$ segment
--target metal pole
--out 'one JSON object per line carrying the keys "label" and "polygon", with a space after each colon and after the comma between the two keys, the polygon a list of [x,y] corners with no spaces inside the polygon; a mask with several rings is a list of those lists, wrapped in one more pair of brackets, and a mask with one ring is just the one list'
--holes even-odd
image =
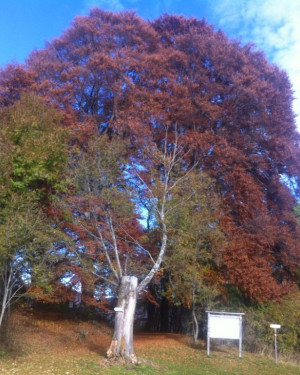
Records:
{"label": "metal pole", "polygon": [[210,313],[208,313],[208,320],[207,335],[207,354],[209,357],[210,353],[210,338],[209,334],[210,328]]}
{"label": "metal pole", "polygon": [[274,342],[275,350],[275,359],[276,365],[278,361],[277,346],[277,329],[280,329],[281,327],[281,325],[279,324],[270,324],[270,328],[274,329],[274,338],[275,344]]}
{"label": "metal pole", "polygon": [[239,320],[239,356],[241,359],[242,355],[242,318],[240,315]]}
{"label": "metal pole", "polygon": [[277,348],[277,330],[275,327],[274,331],[275,341],[275,359],[276,365],[278,361]]}

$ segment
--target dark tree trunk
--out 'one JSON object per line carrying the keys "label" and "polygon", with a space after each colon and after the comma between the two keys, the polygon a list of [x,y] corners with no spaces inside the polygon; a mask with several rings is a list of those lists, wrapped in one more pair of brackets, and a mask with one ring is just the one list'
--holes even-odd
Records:
{"label": "dark tree trunk", "polygon": [[170,324],[169,319],[169,302],[166,297],[162,297],[162,299],[160,305],[161,322],[160,331],[163,332],[169,332],[169,328]]}

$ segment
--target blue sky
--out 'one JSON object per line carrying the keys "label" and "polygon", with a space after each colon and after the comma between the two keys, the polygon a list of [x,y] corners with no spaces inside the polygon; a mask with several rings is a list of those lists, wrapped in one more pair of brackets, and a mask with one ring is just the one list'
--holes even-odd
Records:
{"label": "blue sky", "polygon": [[46,41],[58,36],[69,26],[72,19],[78,14],[87,14],[89,9],[97,6],[107,10],[119,11],[130,9],[134,10],[145,19],[154,19],[166,12],[201,18],[205,17],[209,23],[214,24],[216,29],[221,28],[230,38],[238,38],[244,43],[251,41],[264,51],[269,61],[275,63],[288,72],[295,92],[294,111],[298,114],[297,123],[300,132],[300,0],[0,0],[0,67],[10,62],[23,62],[30,52],[36,48],[43,48]]}

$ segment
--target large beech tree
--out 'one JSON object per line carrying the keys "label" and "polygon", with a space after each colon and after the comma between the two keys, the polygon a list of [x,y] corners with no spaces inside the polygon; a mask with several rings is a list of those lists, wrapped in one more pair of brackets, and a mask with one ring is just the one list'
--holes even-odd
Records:
{"label": "large beech tree", "polygon": [[[142,156],[146,146],[151,145],[165,156],[172,150],[177,133],[180,137],[180,145],[188,150],[182,173],[195,165],[214,179],[225,213],[220,224],[227,239],[227,245],[223,252],[219,270],[228,285],[234,284],[248,298],[255,301],[278,298],[295,287],[299,273],[299,228],[292,212],[295,200],[290,188],[297,193],[299,178],[299,136],[296,130],[292,108],[292,91],[287,75],[265,59],[264,55],[249,44],[244,46],[227,38],[221,31],[216,31],[203,20],[166,15],[152,22],[147,22],[130,12],[116,14],[93,8],[89,16],[77,17],[63,35],[47,44],[43,50],[33,52],[24,66],[9,66],[0,74],[0,106],[8,105],[19,96],[21,91],[32,90],[63,112],[65,124],[72,130],[73,142],[84,150],[95,123],[100,135],[106,134],[112,142],[117,136],[129,143],[128,158],[136,166],[148,161]],[[166,126],[171,143],[165,143]],[[164,235],[161,242],[162,249],[168,243]],[[164,234],[164,225],[161,219],[161,229]]]}

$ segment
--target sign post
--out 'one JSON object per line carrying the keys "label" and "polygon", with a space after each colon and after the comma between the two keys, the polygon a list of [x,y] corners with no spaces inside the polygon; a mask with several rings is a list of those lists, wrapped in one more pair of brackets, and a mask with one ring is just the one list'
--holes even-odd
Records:
{"label": "sign post", "polygon": [[277,329],[280,329],[281,327],[281,325],[277,324],[270,324],[270,328],[273,328],[274,329],[274,333],[275,345],[274,344],[275,350],[275,359],[276,365],[278,361],[277,348]]}
{"label": "sign post", "polygon": [[245,313],[230,313],[226,312],[206,311],[208,314],[207,342],[207,355],[210,355],[210,338],[228,339],[239,340],[239,357],[242,357],[242,317]]}

